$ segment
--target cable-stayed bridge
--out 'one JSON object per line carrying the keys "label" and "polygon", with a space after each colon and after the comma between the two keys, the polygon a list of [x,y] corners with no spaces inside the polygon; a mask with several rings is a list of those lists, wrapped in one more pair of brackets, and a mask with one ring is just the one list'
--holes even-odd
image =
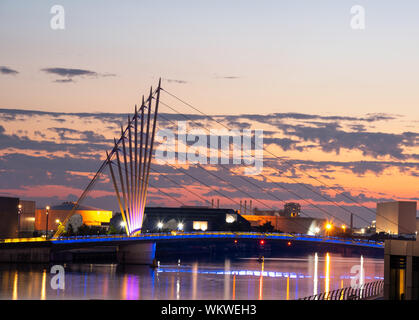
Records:
{"label": "cable-stayed bridge", "polygon": [[[166,107],[194,125],[208,131],[207,127],[189,116],[182,113],[168,103],[161,101],[161,92],[187,106],[207,119],[229,129],[225,124],[164,89],[160,80],[155,91],[151,88],[147,97],[143,97],[139,107],[135,106],[134,116],[128,116],[127,126],[121,126],[121,134],[119,138],[114,140],[113,148],[106,154],[106,158],[75,204],[68,218],[86,198],[105,169],[109,170],[112,183],[124,223],[126,236],[106,237],[85,237],[65,238],[61,237],[63,229],[58,230],[52,239],[26,239],[8,239],[0,244],[4,246],[15,246],[40,245],[44,241],[49,244],[44,247],[87,246],[106,246],[113,245],[128,249],[129,244],[133,244],[134,251],[127,249],[127,254],[133,254],[138,250],[150,253],[154,250],[150,245],[166,241],[187,241],[198,240],[202,241],[235,240],[239,239],[260,241],[265,240],[283,242],[301,243],[307,246],[314,245],[354,247],[382,250],[382,244],[369,241],[352,240],[326,237],[312,237],[304,235],[247,233],[241,234],[231,232],[209,233],[141,234],[141,232],[150,181],[150,171],[157,172],[151,168],[154,144],[159,117],[170,123],[174,122],[159,113],[159,106]],[[350,195],[341,190],[329,185],[286,160],[267,150],[262,146],[258,146],[274,158],[320,184],[322,187],[330,189],[370,214],[375,214],[375,211],[365,206]],[[327,210],[283,184],[277,182],[265,174],[260,172],[259,176],[282,190],[303,201],[309,206],[316,209],[329,219],[346,224],[341,218],[329,210]],[[354,212],[311,186],[300,182],[295,177],[288,177],[291,181],[324,200],[331,206],[335,207],[368,223],[371,221],[361,215]],[[271,208],[265,201],[256,198],[241,185],[229,181],[198,163],[196,167],[217,179],[220,183],[233,189],[263,206]],[[286,203],[274,192],[261,186],[247,176],[230,171],[236,178],[249,187],[269,195],[278,202]],[[167,165],[203,185],[233,203],[238,204],[237,200],[208,184],[201,178],[191,174],[182,168],[168,163]],[[162,174],[162,178],[165,178],[208,203],[207,199],[184,185],[179,184]],[[154,187],[158,192],[171,198],[184,206],[183,200],[172,196],[159,188]],[[219,164],[224,170],[228,167],[224,164]],[[269,168],[281,174],[276,167]],[[301,213],[309,216],[305,211]]]}

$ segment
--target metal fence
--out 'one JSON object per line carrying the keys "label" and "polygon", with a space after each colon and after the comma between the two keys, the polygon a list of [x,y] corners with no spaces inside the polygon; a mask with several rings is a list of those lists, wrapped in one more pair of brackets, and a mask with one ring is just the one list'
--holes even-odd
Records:
{"label": "metal fence", "polygon": [[299,300],[360,300],[369,298],[374,297],[379,295],[383,292],[384,282],[383,280],[378,280],[380,281],[369,282],[362,285],[358,288],[347,287],[306,297]]}

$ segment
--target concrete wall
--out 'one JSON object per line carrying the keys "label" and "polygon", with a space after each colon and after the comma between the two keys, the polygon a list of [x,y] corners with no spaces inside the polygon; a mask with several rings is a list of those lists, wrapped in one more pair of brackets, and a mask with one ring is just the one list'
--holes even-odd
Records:
{"label": "concrete wall", "polygon": [[125,264],[134,264],[151,265],[155,257],[156,247],[156,243],[152,242],[142,243],[138,243],[125,244],[121,244],[118,249],[118,263]]}
{"label": "concrete wall", "polygon": [[417,203],[414,201],[399,201],[395,202],[377,203],[376,228],[377,233],[382,232],[390,233],[395,234],[414,234],[416,230],[416,211]]}

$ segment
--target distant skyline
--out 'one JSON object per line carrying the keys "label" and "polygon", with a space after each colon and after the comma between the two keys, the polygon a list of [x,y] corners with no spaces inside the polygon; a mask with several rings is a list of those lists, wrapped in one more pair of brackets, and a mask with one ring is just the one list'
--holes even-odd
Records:
{"label": "distant skyline", "polygon": [[[293,163],[297,170],[288,167],[265,152],[265,175],[305,197],[310,201],[348,220],[344,211],[301,188],[291,177],[323,193],[338,203],[372,220],[372,214],[304,175],[303,171],[344,192],[372,210],[378,201],[401,200],[419,200],[419,83],[417,75],[419,71],[419,1],[404,2],[363,0],[281,1],[186,1],[100,1],[96,0],[26,1],[1,0],[0,8],[0,195],[16,195],[26,199],[35,199],[40,206],[76,199],[97,169],[118,133],[119,125],[149,91],[149,86],[156,86],[160,76],[164,88],[232,128],[265,129],[265,148]],[[201,204],[200,200],[154,173],[151,183],[188,204]],[[211,200],[220,196],[166,167],[153,164],[154,168]],[[106,173],[89,205],[117,207]],[[247,198],[190,165],[187,170],[237,200]],[[163,93],[161,99],[210,128],[215,124]],[[351,8],[354,4],[365,7],[366,30],[351,30]],[[65,10],[65,30],[54,30],[50,28],[51,6],[61,4]],[[260,177],[254,181],[287,201],[298,201],[291,195]],[[283,205],[264,192],[243,186],[258,199],[276,208]],[[180,205],[151,187],[150,204]],[[237,184],[232,166],[229,171],[214,167],[220,175]],[[171,120],[180,120],[170,109],[162,105],[160,111]],[[299,200],[307,214],[318,215],[318,210]],[[172,127],[169,122],[159,119],[159,128]],[[233,206],[228,201],[220,199],[222,204]],[[280,168],[280,174],[268,166]]]}

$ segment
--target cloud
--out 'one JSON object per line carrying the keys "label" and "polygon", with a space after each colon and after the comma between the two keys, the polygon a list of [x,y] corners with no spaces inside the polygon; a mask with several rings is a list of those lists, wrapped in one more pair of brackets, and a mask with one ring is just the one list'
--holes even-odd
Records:
{"label": "cloud", "polygon": [[243,77],[238,76],[231,75],[227,76],[215,76],[216,79],[221,79],[234,80],[242,78]]}
{"label": "cloud", "polygon": [[[345,186],[340,187],[336,173],[341,172],[358,176],[368,175],[368,179],[376,179],[371,174],[379,175],[386,174],[387,170],[397,170],[404,176],[418,176],[419,163],[405,160],[419,157],[417,146],[418,134],[413,132],[395,133],[367,132],[363,126],[357,127],[358,123],[365,124],[374,121],[390,121],[392,116],[382,115],[368,115],[360,118],[350,117],[311,115],[288,113],[287,114],[253,115],[216,115],[216,120],[226,124],[230,129],[245,128],[258,128],[259,123],[270,125],[274,127],[264,131],[264,146],[275,145],[285,150],[310,151],[312,147],[328,152],[338,152],[343,148],[354,150],[362,150],[367,154],[377,154],[394,155],[397,160],[339,162],[340,158],[335,161],[312,161],[292,159],[286,160],[294,164],[294,168],[265,153],[264,158],[265,175],[278,182],[274,183],[268,179],[260,177],[245,177],[255,185],[247,183],[233,174],[241,169],[239,165],[217,166],[208,166],[220,179],[213,176],[196,166],[182,167],[185,171],[219,191],[238,200],[246,196],[221,180],[225,179],[254,197],[273,206],[283,207],[281,203],[270,195],[266,189],[285,201],[298,201],[305,204],[292,194],[277,186],[280,185],[293,191],[304,198],[317,203],[328,210],[336,210],[317,195],[296,183],[284,183],[279,178],[289,177],[297,179],[304,177],[300,171],[307,171],[343,191]],[[90,175],[96,171],[104,158],[104,150],[109,150],[112,146],[110,134],[119,135],[119,123],[126,121],[127,114],[99,113],[69,113],[26,110],[0,109],[0,117],[9,121],[0,126],[0,175],[0,190],[18,190],[24,186],[61,185],[82,190],[90,181]],[[200,195],[219,198],[220,195],[184,174],[177,168],[153,163],[152,168],[160,174],[152,172],[150,178],[152,185],[177,196],[182,193],[182,202],[189,204],[195,201],[201,201],[165,178],[168,177]],[[176,127],[176,120],[185,120],[184,115],[161,113],[158,122],[159,129]],[[381,196],[372,190],[364,195],[351,195],[359,201],[370,203],[391,198],[387,193]],[[211,128],[211,123],[205,115],[185,114],[190,119],[206,128]],[[150,193],[151,205],[162,203],[163,196],[156,191]],[[42,124],[45,119],[45,127],[40,126],[33,130],[25,125],[34,118]],[[334,200],[349,206],[350,210],[355,210],[345,198],[335,196]],[[308,187],[321,193],[329,191],[324,187],[307,184]],[[112,191],[112,185],[103,182],[99,184],[100,190]],[[117,202],[111,196],[105,206],[112,206]],[[59,120],[63,123],[50,125],[51,120]],[[100,125],[101,130],[94,129],[95,123]],[[192,121],[188,123],[189,130],[194,126]],[[279,156],[287,156],[287,153],[279,152]],[[298,158],[298,153],[292,152],[293,156]],[[268,167],[273,167],[277,169],[269,171]],[[231,203],[226,198],[222,202]],[[109,179],[106,171],[104,176]],[[364,160],[361,155],[359,160]]]}
{"label": "cloud", "polygon": [[19,72],[18,71],[5,66],[0,66],[0,73],[8,75],[17,75]]}
{"label": "cloud", "polygon": [[76,82],[72,79],[75,77],[95,77],[93,78],[101,77],[105,77],[116,76],[116,74],[107,73],[101,74],[94,71],[83,69],[71,68],[54,67],[50,68],[44,68],[40,70],[46,73],[64,77],[64,79],[57,79],[53,82],[62,83],[67,83]]}
{"label": "cloud", "polygon": [[54,80],[54,82],[59,83],[74,83],[75,81],[73,79],[69,78],[65,79],[58,79]]}
{"label": "cloud", "polygon": [[163,80],[168,82],[171,83],[184,84],[188,83],[187,81],[183,80],[175,79],[171,79],[163,78]]}

